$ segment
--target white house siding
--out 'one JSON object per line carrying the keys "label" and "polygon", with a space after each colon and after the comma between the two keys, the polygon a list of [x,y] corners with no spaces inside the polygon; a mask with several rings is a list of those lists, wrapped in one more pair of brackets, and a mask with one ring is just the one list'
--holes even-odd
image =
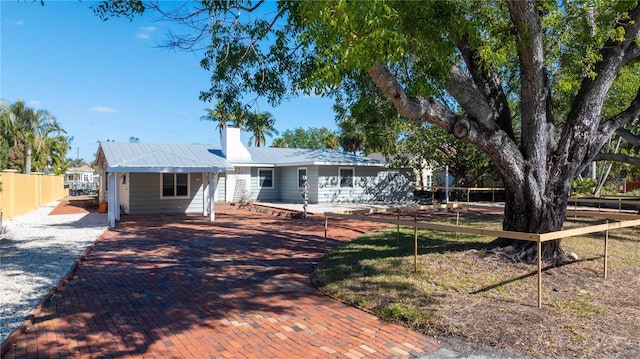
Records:
{"label": "white house siding", "polygon": [[[281,191],[280,187],[281,183],[281,168],[267,167],[255,167],[251,169],[251,176],[250,199],[253,201],[272,202],[276,201],[280,201],[280,195]],[[263,188],[259,187],[258,170],[263,169],[273,170],[273,188]]]}
{"label": "white house siding", "polygon": [[339,168],[351,166],[321,166],[318,171],[318,203],[335,202],[386,202],[405,201],[413,198],[411,188],[412,180],[412,175],[410,170],[391,170],[378,167],[352,167],[354,171],[353,187],[339,187]]}
{"label": "white house siding", "polygon": [[253,173],[252,169],[248,167],[236,167],[235,169],[226,172],[225,191],[225,202],[236,202],[245,199],[248,195],[251,199],[253,195],[251,192],[252,173]]}
{"label": "white house siding", "polygon": [[218,176],[218,181],[216,185],[216,192],[215,197],[216,201],[220,202],[224,202],[226,197],[226,175],[224,172],[220,172]]}
{"label": "white house siding", "polygon": [[119,185],[119,192],[118,190],[120,206],[121,210],[125,212],[125,213],[129,213],[129,186],[131,174],[127,173],[120,173],[118,181]]}
{"label": "white house siding", "polygon": [[160,183],[160,173],[132,173],[128,174],[129,188],[129,205],[128,214],[135,214],[170,213],[202,213],[203,203],[203,180],[202,173],[189,173],[189,198],[169,199],[161,198]]}
{"label": "white house siding", "polygon": [[280,190],[280,197],[283,202],[292,203],[302,203],[303,199],[301,195],[301,191],[298,185],[297,171],[297,167],[282,167],[279,172],[280,174],[278,183]]}
{"label": "white house siding", "polygon": [[306,168],[307,172],[309,188],[309,203],[317,203],[318,193],[318,179],[317,175],[318,171],[318,166],[300,166],[298,167],[285,167],[281,168],[281,181],[280,186],[281,192],[281,201],[289,203],[303,203],[302,190],[298,185],[298,169],[302,168]]}
{"label": "white house siding", "polygon": [[320,166],[308,166],[307,168],[309,187],[309,203],[319,203],[319,192],[320,194],[319,185],[319,172]]}

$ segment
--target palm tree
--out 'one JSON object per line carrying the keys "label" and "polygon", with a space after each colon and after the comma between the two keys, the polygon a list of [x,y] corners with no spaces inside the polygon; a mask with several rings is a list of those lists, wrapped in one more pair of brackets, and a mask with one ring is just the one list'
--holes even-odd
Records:
{"label": "palm tree", "polygon": [[366,141],[366,137],[362,129],[354,118],[350,117],[346,117],[339,121],[338,126],[340,127],[340,131],[338,138],[340,145],[345,152],[349,152],[355,154],[363,149],[365,145]]}
{"label": "palm tree", "polygon": [[258,147],[264,146],[266,142],[265,136],[273,137],[273,134],[278,135],[278,131],[274,129],[275,119],[271,113],[264,111],[266,112],[258,113],[254,112],[249,115],[246,124],[246,130],[253,133],[249,140],[248,145],[251,146],[252,142]]}
{"label": "palm tree", "polygon": [[45,110],[36,110],[25,105],[23,99],[19,99],[13,104],[3,102],[2,106],[8,115],[8,125],[11,141],[13,146],[22,145],[24,152],[24,165],[23,172],[27,174],[31,173],[32,163],[32,156],[34,148],[41,154],[49,155],[46,138],[50,135],[55,133],[59,134],[65,132],[52,114]]}
{"label": "palm tree", "polygon": [[9,114],[3,102],[0,106],[0,170],[5,169],[9,159],[9,155],[11,144],[11,132]]}
{"label": "palm tree", "polygon": [[287,148],[287,144],[284,138],[277,138],[272,141],[271,147],[278,148]]}
{"label": "palm tree", "polygon": [[64,174],[68,167],[67,153],[71,148],[67,137],[60,134],[52,136],[47,136],[45,139],[45,145],[43,148],[47,154],[45,158],[44,166],[41,167],[41,172],[45,166],[55,174]]}
{"label": "palm tree", "polygon": [[218,101],[212,110],[210,107],[203,110],[207,113],[199,118],[200,120],[217,122],[216,128],[222,133],[223,128],[228,125],[232,124],[241,128],[246,120],[246,112],[239,101],[235,101],[229,106],[224,103],[225,102]]}

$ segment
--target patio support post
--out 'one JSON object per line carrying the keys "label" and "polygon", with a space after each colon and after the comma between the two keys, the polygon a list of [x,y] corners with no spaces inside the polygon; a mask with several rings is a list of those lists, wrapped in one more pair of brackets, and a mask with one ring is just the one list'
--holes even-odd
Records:
{"label": "patio support post", "polygon": [[110,227],[115,227],[115,223],[116,219],[113,210],[114,205],[115,207],[115,190],[116,184],[115,177],[115,173],[109,171],[107,180],[108,182],[108,198],[107,202],[108,210],[107,209],[108,215],[108,222]]}
{"label": "patio support post", "polygon": [[204,172],[202,173],[203,181],[203,211],[202,215],[206,217],[209,213],[209,209],[210,205],[209,200],[210,200],[209,193],[210,179],[211,181],[210,173],[206,173]]}
{"label": "patio support post", "polygon": [[120,190],[120,185],[121,183],[120,176],[123,173],[117,172],[115,174],[115,192],[114,194],[115,198],[114,210],[114,214],[116,221],[120,221],[120,196],[119,198]]}
{"label": "patio support post", "polygon": [[218,179],[218,173],[209,173],[209,180],[210,178],[209,185],[209,212],[210,220],[212,223],[215,219],[215,201],[216,183]]}

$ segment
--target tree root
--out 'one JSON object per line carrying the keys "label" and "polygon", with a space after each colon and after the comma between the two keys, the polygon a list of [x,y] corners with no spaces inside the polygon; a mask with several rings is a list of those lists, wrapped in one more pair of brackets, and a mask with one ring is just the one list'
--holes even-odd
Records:
{"label": "tree root", "polygon": [[[537,243],[535,242],[508,239],[504,238],[498,238],[489,244],[489,252],[508,259],[514,262],[521,263],[535,263],[537,260]],[[542,248],[542,261],[551,265],[556,265],[575,260],[573,253],[568,253],[557,243],[543,243]]]}

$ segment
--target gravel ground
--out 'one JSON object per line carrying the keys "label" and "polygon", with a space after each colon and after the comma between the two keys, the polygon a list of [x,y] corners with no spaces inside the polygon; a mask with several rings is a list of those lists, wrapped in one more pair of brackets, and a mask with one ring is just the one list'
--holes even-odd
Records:
{"label": "gravel ground", "polygon": [[90,213],[57,215],[47,215],[60,203],[56,201],[39,208],[25,215],[19,216],[3,223],[3,233],[0,237],[0,343],[4,342],[10,333],[21,325],[26,317],[47,294],[72,268],[76,259],[80,258],[86,250],[107,228],[107,214]]}

